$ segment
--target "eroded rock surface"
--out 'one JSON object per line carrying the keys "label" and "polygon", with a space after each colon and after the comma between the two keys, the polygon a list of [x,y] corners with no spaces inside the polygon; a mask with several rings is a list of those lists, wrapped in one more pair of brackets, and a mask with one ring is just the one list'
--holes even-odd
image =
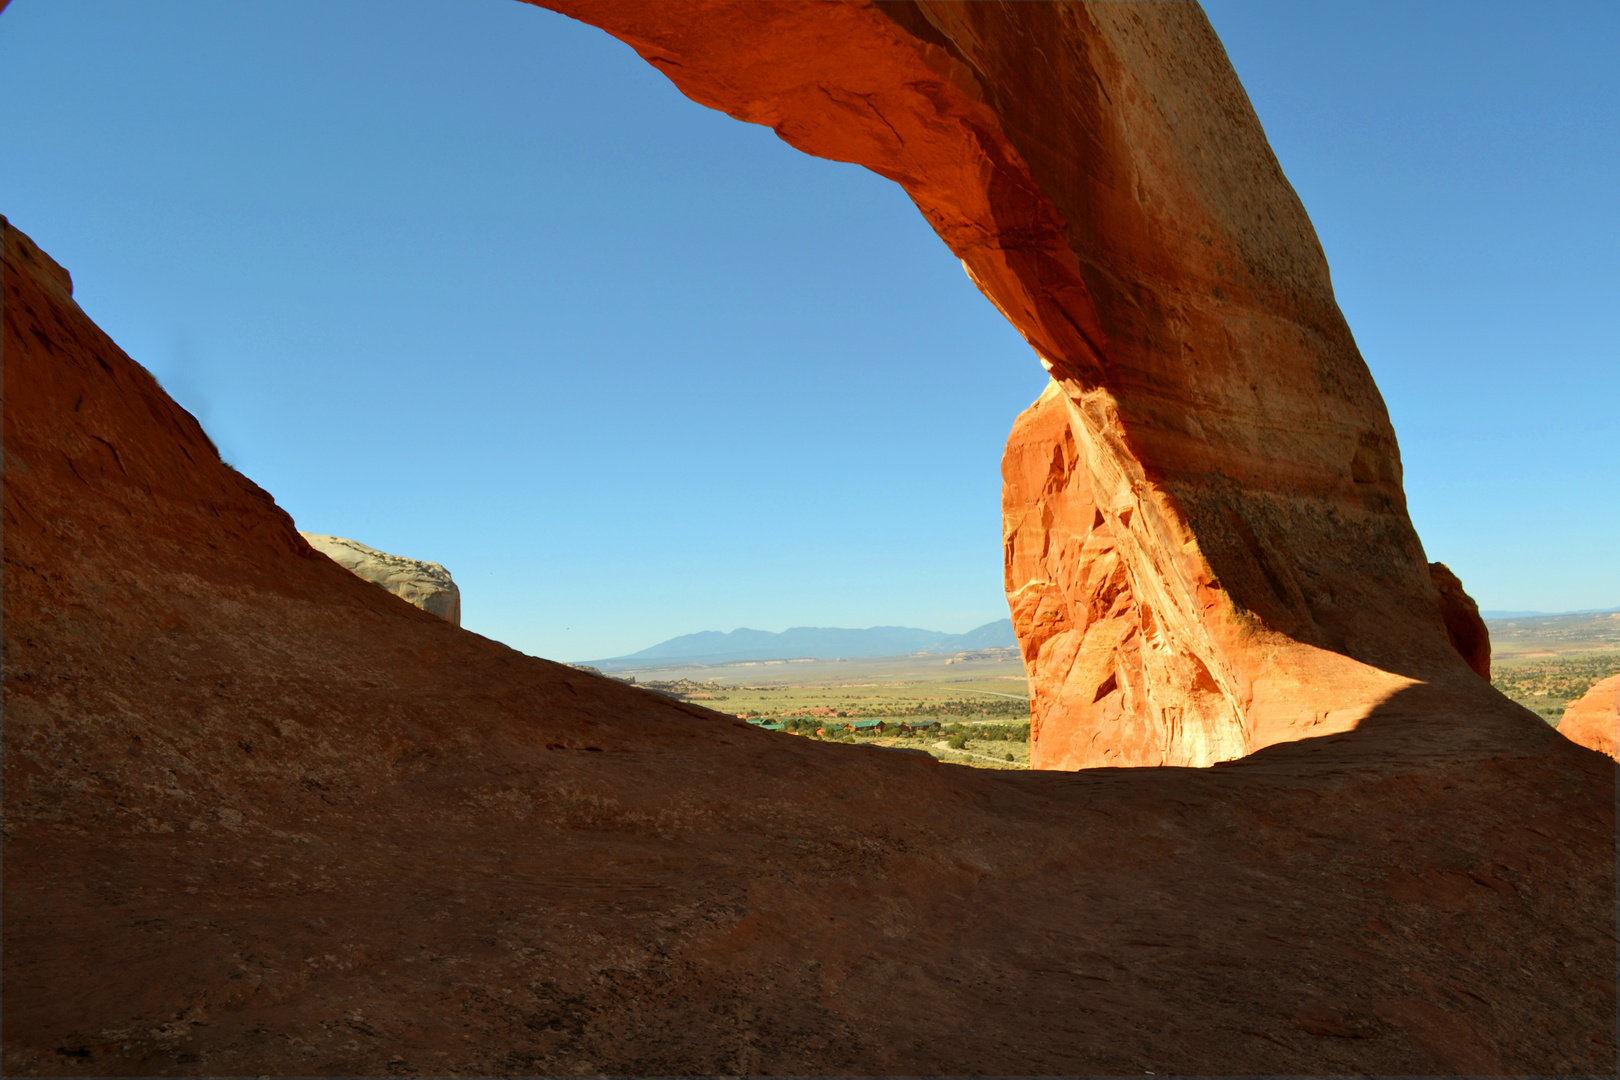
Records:
{"label": "eroded rock surface", "polygon": [[1488,681],[1490,677],[1491,646],[1488,629],[1480,613],[1477,603],[1465,591],[1460,580],[1445,564],[1436,562],[1429,565],[1431,579],[1439,596],[1442,619],[1453,647],[1475,673]]}
{"label": "eroded rock surface", "polygon": [[439,563],[413,559],[383,552],[351,539],[324,534],[300,532],[301,536],[315,549],[363,579],[379,585],[417,607],[443,618],[455,625],[460,625],[460,593],[449,572]]}
{"label": "eroded rock surface", "polygon": [[[1317,687],[1306,680],[1296,688],[1300,712],[1264,725],[1250,724],[1243,708],[1235,707],[1205,665],[1177,643],[1199,637],[1198,627],[1176,624],[1179,608],[1143,606],[1131,562],[1123,556],[1116,526],[1096,503],[1083,463],[1070,400],[1055,381],[1014,424],[1002,462],[1005,586],[1030,685],[1032,725],[1031,762],[1035,768],[1074,769],[1101,766],[1207,765],[1245,755],[1264,746],[1356,722],[1357,715],[1304,707]],[[1477,607],[1448,568],[1436,562],[1428,567],[1437,595],[1437,612],[1456,653],[1480,676],[1489,679],[1490,639]],[[1265,680],[1274,657],[1251,641],[1223,652],[1223,661],[1243,685]]]}
{"label": "eroded rock surface", "polygon": [[1006,590],[1031,687],[1031,764],[1034,768],[1073,769],[1103,766],[1203,766],[1241,756],[1257,748],[1241,719],[1200,662],[1173,647],[1178,630],[1139,602],[1117,529],[1096,503],[1071,420],[1071,404],[1056,382],[1016,422],[1003,459],[1003,505]]}
{"label": "eroded rock surface", "polygon": [[1569,704],[1557,730],[1570,741],[1620,760],[1620,675],[1615,675],[1595,683],[1582,698]]}

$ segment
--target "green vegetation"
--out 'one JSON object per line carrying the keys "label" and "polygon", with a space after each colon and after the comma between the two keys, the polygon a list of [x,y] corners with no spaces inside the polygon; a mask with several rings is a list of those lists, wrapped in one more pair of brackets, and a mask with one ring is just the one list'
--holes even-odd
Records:
{"label": "green vegetation", "polygon": [[1026,685],[1021,677],[998,676],[989,678],[937,679],[809,685],[734,685],[686,678],[638,681],[638,686],[736,716],[769,730],[828,741],[923,750],[943,761],[989,768],[1028,768],[1030,724]]}
{"label": "green vegetation", "polygon": [[[616,675],[650,690],[736,716],[773,731],[828,741],[924,750],[939,760],[985,768],[1027,769],[1030,725],[1026,682],[1018,660],[919,656],[851,661],[799,661],[640,670]],[[1491,665],[1496,689],[1556,726],[1569,703],[1583,695],[1594,682],[1620,671],[1620,614],[1542,617],[1490,623],[1492,639],[1499,647]]]}
{"label": "green vegetation", "polygon": [[1570,701],[1581,698],[1594,683],[1620,671],[1620,652],[1576,653],[1554,656],[1495,659],[1492,664],[1492,684],[1505,695],[1539,715],[1556,727]]}

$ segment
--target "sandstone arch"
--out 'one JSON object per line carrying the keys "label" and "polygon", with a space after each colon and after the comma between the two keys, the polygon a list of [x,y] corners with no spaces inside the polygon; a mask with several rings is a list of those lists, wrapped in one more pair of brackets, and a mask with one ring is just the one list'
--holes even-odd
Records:
{"label": "sandstone arch", "polygon": [[[3,328],[4,850],[0,1049],[6,1074],[169,1075],[1115,1073],[1379,1074],[1600,1072],[1614,1065],[1614,763],[1562,737],[1447,657],[1435,614],[1393,607],[1394,671],[1424,673],[1344,734],[1282,742],[1220,767],[999,774],[765,733],[725,717],[507,649],[426,613],[315,555],[269,495],[222,462],[199,425],[77,307],[67,271],[0,217]],[[1085,469],[1065,389],[1029,415],[1035,460],[1061,481],[1038,494],[1081,542],[1122,546]],[[1395,459],[1358,433],[1347,470],[1376,489]],[[1220,656],[1319,648],[1261,628]],[[827,5],[828,19],[869,18],[874,9]],[[1274,559],[1270,576],[1303,572]]]}
{"label": "sandstone arch", "polygon": [[[763,125],[807,153],[860,164],[900,183],[980,288],[1029,342],[1054,384],[1014,429],[1004,467],[1008,597],[1033,683],[1037,765],[1211,764],[1280,740],[1346,729],[1410,681],[1469,677],[1453,639],[1477,642],[1484,629],[1465,597],[1449,605],[1451,634],[1421,546],[1406,514],[1398,447],[1384,404],[1336,304],[1320,245],[1202,11],[1193,4],[967,4],[906,1],[840,4],[617,3],[612,0],[536,0],[621,38],[695,101]],[[1046,464],[1055,452],[1084,494],[1055,498]],[[1108,562],[1104,592],[1091,593],[1077,581],[1100,569],[1093,558]],[[1048,557],[1058,537],[1074,542],[1060,557]]]}

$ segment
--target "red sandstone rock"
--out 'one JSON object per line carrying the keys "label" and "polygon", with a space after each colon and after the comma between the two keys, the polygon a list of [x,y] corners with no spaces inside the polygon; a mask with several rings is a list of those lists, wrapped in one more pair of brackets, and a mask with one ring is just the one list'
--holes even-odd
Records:
{"label": "red sandstone rock", "polygon": [[1145,612],[1135,596],[1128,563],[1121,553],[1115,527],[1096,505],[1071,421],[1068,399],[1055,381],[1015,425],[1002,462],[1006,591],[1030,683],[1032,725],[1031,764],[1034,768],[1071,769],[1111,765],[1205,765],[1238,757],[1256,748],[1205,669],[1193,662],[1188,671],[1186,656],[1167,646],[1168,628]]}
{"label": "red sandstone rock", "polygon": [[1491,648],[1488,630],[1479,612],[1477,604],[1464,590],[1460,581],[1445,564],[1436,562],[1429,565],[1430,575],[1439,596],[1441,614],[1451,643],[1473,671],[1488,681],[1490,677]]}
{"label": "red sandstone rock", "polygon": [[[1109,765],[1206,765],[1244,755],[1271,743],[1355,721],[1355,716],[1305,713],[1295,725],[1284,723],[1251,729],[1228,703],[1208,668],[1175,646],[1176,628],[1137,602],[1129,563],[1122,557],[1115,529],[1093,499],[1066,396],[1056,382],[1016,421],[1003,458],[1005,588],[1030,682],[1032,722],[1031,764],[1037,768],[1073,769]],[[1489,679],[1489,635],[1474,603],[1443,563],[1429,565],[1449,639],[1473,670]]]}
{"label": "red sandstone rock", "polygon": [[1572,742],[1620,760],[1620,675],[1614,675],[1595,683],[1582,698],[1569,704],[1557,730]]}
{"label": "red sandstone rock", "polygon": [[[670,39],[659,63],[771,115],[770,80],[793,104],[784,132],[914,157],[913,192],[1047,356],[1078,366],[1087,340],[1112,348],[1098,393],[1065,374],[1064,408],[1122,418],[1074,437],[1077,461],[1155,465],[1126,477],[1152,505],[1120,502],[1107,469],[1085,469],[1144,628],[1161,617],[1174,649],[1258,674],[1244,721],[1289,728],[1302,689],[1335,703],[1386,693],[1365,720],[1212,768],[989,773],[873,750],[784,737],[513,651],[447,624],[315,557],[268,495],[221,464],[198,425],[75,307],[67,276],[20,234],[4,227],[4,911],[0,1033],[6,1074],[742,1073],[1595,1072],[1614,1067],[1614,768],[1491,691],[1454,656],[1379,435],[1303,440],[1284,413],[1305,406],[1293,341],[1337,319],[1302,277],[1232,262],[1231,303],[1297,295],[1310,327],[1250,311],[1276,337],[1191,333],[1221,377],[1192,387],[1155,348],[1179,318],[1226,319],[1194,286],[1209,252],[1263,243],[1290,215],[1261,199],[1245,227],[1204,233],[1200,207],[1244,206],[1246,108],[1205,28],[1181,6],[955,8],[641,5],[593,13],[684,24],[707,53]],[[1424,671],[1422,684],[1284,634],[1271,610],[1232,626],[1221,605],[1269,577],[1344,586],[1345,613],[1311,619],[1368,656],[1361,633],[1389,621],[1389,671]],[[1215,614],[1182,616],[1163,597],[1228,555],[1208,514],[1235,506],[1271,562],[1206,587]],[[1324,462],[1349,445],[1363,510],[1312,524],[1309,511],[1349,511]],[[1114,259],[1133,235],[1147,266],[1085,261],[1082,294],[1054,238]],[[1355,371],[1332,362],[1316,370],[1351,396],[1313,419],[1365,416]],[[1046,188],[1097,197],[1062,223],[1040,217]],[[997,116],[1010,122],[1036,185],[1023,185]],[[1229,400],[1249,369],[1267,408]],[[1329,559],[1308,575],[1301,551]]]}

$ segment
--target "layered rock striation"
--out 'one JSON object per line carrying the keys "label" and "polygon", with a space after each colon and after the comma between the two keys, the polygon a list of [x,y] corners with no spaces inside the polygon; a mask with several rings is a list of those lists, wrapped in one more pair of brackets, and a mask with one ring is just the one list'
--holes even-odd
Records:
{"label": "layered rock striation", "polygon": [[[1006,524],[1042,548],[1096,535],[1100,564],[1057,575],[1083,581],[1072,607],[1094,604],[1092,577],[1128,584],[1129,603],[1082,649],[1024,640],[1036,685],[1054,688],[1041,739],[1112,746],[1110,760],[1209,762],[1283,739],[1348,729],[1404,685],[1468,677],[1404,503],[1398,447],[1384,405],[1337,306],[1321,247],[1205,17],[1195,5],[878,3],[842,4],[615,3],[611,0],[556,0],[547,4],[621,38],[694,100],[773,130],[809,154],[859,163],[900,183],[976,283],[1028,341],[1053,378],[1070,433],[1061,436],[1050,415],[1034,425],[1058,440],[1037,454],[1016,430],[1017,456],[1069,453],[1086,489],[1082,518],[1053,522],[1051,545],[1033,539],[1031,519]],[[1087,683],[1109,633],[1129,648],[1109,696],[1072,707],[1101,684],[1061,691],[1071,650]],[[1080,715],[1131,716],[1115,738]],[[1176,745],[1146,750],[1169,727],[1186,732]],[[1146,627],[1135,647],[1120,627]],[[1067,750],[1037,760],[1075,761]]]}
{"label": "layered rock striation", "polygon": [[380,586],[417,607],[459,626],[461,611],[460,593],[449,572],[441,564],[386,553],[347,538],[301,531],[300,535],[314,548],[357,576]]}
{"label": "layered rock striation", "polygon": [[1580,745],[1620,760],[1620,675],[1613,675],[1594,684],[1583,697],[1569,704],[1557,728],[1560,734]]}

